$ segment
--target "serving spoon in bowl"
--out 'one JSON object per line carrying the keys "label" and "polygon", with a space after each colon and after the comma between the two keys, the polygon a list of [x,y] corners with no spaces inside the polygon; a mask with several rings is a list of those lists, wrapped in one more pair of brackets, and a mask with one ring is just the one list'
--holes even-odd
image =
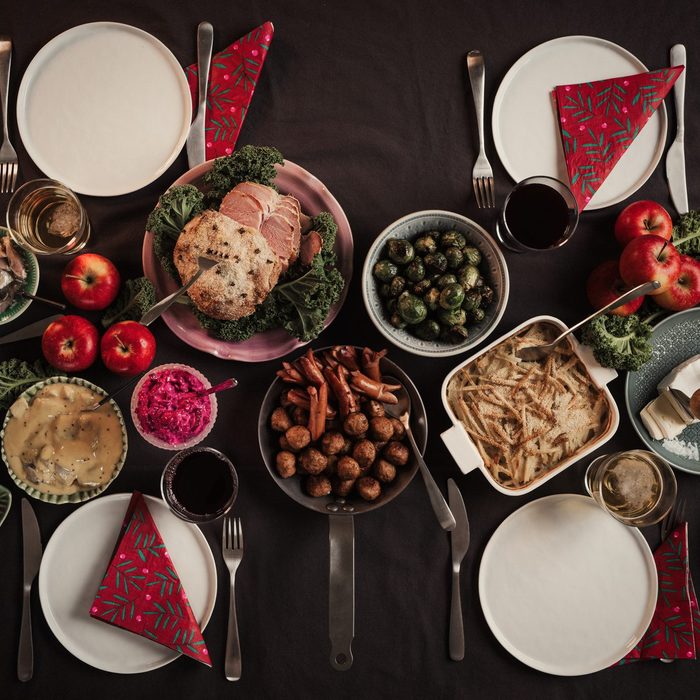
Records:
{"label": "serving spoon in bowl", "polygon": [[660,282],[654,280],[637,286],[625,293],[562,333],[553,341],[547,344],[523,347],[516,351],[516,356],[523,361],[537,361],[547,357],[563,339],[593,319],[655,290],[661,286]]}
{"label": "serving spoon in bowl", "polygon": [[396,378],[392,376],[381,377],[384,383],[401,386],[394,393],[398,400],[398,404],[384,404],[386,414],[391,417],[399,419],[404,427],[408,440],[417,462],[427,490],[430,501],[436,516],[443,530],[452,531],[456,526],[456,521],[450,509],[423,458],[416,442],[410,426],[411,399],[404,385]]}

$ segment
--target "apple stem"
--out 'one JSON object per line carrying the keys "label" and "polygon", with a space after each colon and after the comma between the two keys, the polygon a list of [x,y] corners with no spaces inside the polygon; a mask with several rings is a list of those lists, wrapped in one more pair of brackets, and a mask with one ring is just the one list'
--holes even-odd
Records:
{"label": "apple stem", "polygon": [[657,256],[657,261],[660,261],[662,255],[669,242],[670,241],[666,240],[663,245]]}
{"label": "apple stem", "polygon": [[64,277],[68,279],[84,280],[84,278],[83,277],[69,274],[65,274]]}

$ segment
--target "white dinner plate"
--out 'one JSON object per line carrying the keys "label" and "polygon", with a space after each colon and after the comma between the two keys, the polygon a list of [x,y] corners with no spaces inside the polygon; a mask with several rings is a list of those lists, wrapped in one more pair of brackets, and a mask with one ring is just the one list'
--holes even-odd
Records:
{"label": "white dinner plate", "polygon": [[511,654],[527,665],[546,673],[568,676],[588,674],[611,666],[633,649],[649,626],[657,599],[657,574],[652,554],[645,540],[637,529],[625,526],[606,513],[590,497],[573,494],[558,494],[533,501],[513,513],[497,529],[484,550],[479,573],[479,595],[486,620],[497,639]]}
{"label": "white dinner plate", "polygon": [[111,22],[95,22],[74,27],[56,36],[37,53],[24,74],[17,98],[17,122],[23,143],[30,157],[47,176],[60,181],[78,193],[101,196],[121,195],[142,188],[160,176],[176,158],[186,140],[191,119],[191,96],[183,69],[168,48],[152,35],[132,26]]}
{"label": "white dinner plate", "polygon": [[[523,55],[511,68],[502,80],[494,101],[492,122],[494,141],[500,159],[510,176],[517,182],[531,176],[544,175],[554,177],[565,183],[569,182],[561,141],[555,105],[551,94],[556,85],[571,84],[629,75],[647,71],[646,66],[630,52],[611,42],[590,36],[567,36],[543,43]],[[633,194],[645,183],[658,164],[664,149],[667,127],[666,109],[662,103],[592,198],[586,210],[598,209],[619,203]]]}
{"label": "white dinner plate", "polygon": [[[39,592],[41,605],[49,627],[64,647],[77,658],[98,669],[125,674],[146,672],[163,666],[179,657],[179,653],[128,631],[92,618],[88,613],[113,552],[131,494],[116,494],[99,498],[81,507],[64,520],[51,537],[43,556],[39,576]],[[213,611],[217,588],[216,567],[210,548],[202,532],[194,525],[184,522],[171,513],[162,500],[145,495],[150,510],[186,591],[192,610],[202,629],[206,627]]]}

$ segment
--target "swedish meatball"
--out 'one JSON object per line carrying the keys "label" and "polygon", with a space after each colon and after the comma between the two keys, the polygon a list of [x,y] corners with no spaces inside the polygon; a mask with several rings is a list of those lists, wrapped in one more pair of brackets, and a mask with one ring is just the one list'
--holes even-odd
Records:
{"label": "swedish meatball", "polygon": [[341,479],[337,477],[333,477],[331,481],[332,485],[332,493],[339,497],[347,497],[351,492],[356,482],[354,479]]}
{"label": "swedish meatball", "polygon": [[388,441],[393,437],[394,429],[391,420],[386,417],[373,417],[369,423],[370,436],[375,440],[380,441]]}
{"label": "swedish meatball", "polygon": [[271,416],[271,426],[274,431],[279,432],[285,432],[292,426],[292,422],[286,410],[282,407],[277,407],[273,412]]}
{"label": "swedish meatball", "polygon": [[325,432],[321,439],[321,450],[326,455],[336,455],[343,451],[345,444],[345,437],[338,432]]}
{"label": "swedish meatball", "polygon": [[329,476],[331,475],[335,475],[337,470],[337,463],[340,458],[336,455],[330,455],[326,457],[327,461],[326,472]]}
{"label": "swedish meatball", "polygon": [[346,454],[350,453],[351,450],[353,445],[352,441],[347,438],[344,438],[344,444],[340,454]]}
{"label": "swedish meatball", "polygon": [[299,406],[295,406],[292,411],[291,415],[291,419],[295,425],[302,425],[307,426],[309,417],[309,412],[305,409]]}
{"label": "swedish meatball", "polygon": [[388,483],[394,480],[396,476],[396,468],[394,465],[383,459],[379,459],[374,463],[373,470],[374,475],[377,480],[383,483]]}
{"label": "swedish meatball", "polygon": [[364,439],[357,442],[353,447],[352,456],[359,465],[361,469],[365,470],[369,468],[376,458],[376,450],[374,445],[370,440]]}
{"label": "swedish meatball", "polygon": [[357,491],[362,498],[368,501],[376,500],[381,495],[381,484],[374,478],[365,476],[358,479],[356,483],[356,487]]}
{"label": "swedish meatball", "polygon": [[396,441],[390,441],[384,449],[383,454],[386,460],[396,466],[402,466],[407,463],[409,456],[409,450],[403,443]]}
{"label": "swedish meatball", "polygon": [[312,447],[304,449],[300,456],[299,465],[304,472],[315,475],[319,474],[325,470],[327,465],[327,458],[318,450]]}
{"label": "swedish meatball", "polygon": [[277,471],[282,478],[288,478],[292,476],[296,473],[296,458],[294,454],[288,451],[283,450],[278,453],[276,457],[276,465]]}
{"label": "swedish meatball", "polygon": [[347,456],[343,456],[338,461],[336,467],[336,472],[339,479],[344,480],[353,480],[357,478],[361,475],[362,471],[357,461],[351,457]]}
{"label": "swedish meatball", "polygon": [[347,416],[343,424],[343,428],[346,434],[355,437],[362,435],[368,430],[369,424],[367,417],[363,413],[355,412]]}
{"label": "swedish meatball", "polygon": [[305,426],[297,425],[290,428],[286,431],[285,436],[289,444],[289,448],[293,451],[299,451],[308,446],[311,440],[311,435],[308,429]]}
{"label": "swedish meatball", "polygon": [[376,417],[383,417],[385,413],[384,405],[380,402],[376,400],[368,400],[363,406],[363,411],[369,418]]}
{"label": "swedish meatball", "polygon": [[392,436],[394,440],[402,440],[405,435],[405,428],[399,419],[391,417],[390,419],[393,429],[393,436]]}
{"label": "swedish meatball", "polygon": [[308,476],[305,482],[305,489],[308,494],[313,497],[321,497],[329,495],[331,492],[331,482],[326,476],[320,475],[311,475],[313,476]]}

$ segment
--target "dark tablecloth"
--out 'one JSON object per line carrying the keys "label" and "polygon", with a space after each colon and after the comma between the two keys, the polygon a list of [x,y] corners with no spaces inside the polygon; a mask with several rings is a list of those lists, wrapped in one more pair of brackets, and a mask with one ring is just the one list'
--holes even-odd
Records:
{"label": "dark tablecloth", "polygon": [[[234,685],[224,679],[223,664],[228,593],[226,573],[218,555],[218,527],[205,530],[216,556],[220,584],[214,616],[205,634],[214,664],[212,671],[186,658],[139,677],[114,675],[88,667],[64,649],[49,630],[34,592],[35,676],[28,685],[17,682],[15,669],[20,620],[21,552],[19,490],[12,485],[15,504],[0,533],[0,698],[260,697],[634,697],[691,696],[700,684],[699,662],[642,663],[576,678],[553,677],[532,670],[511,657],[490,634],[477,600],[477,572],[484,545],[501,520],[529,500],[560,492],[582,492],[583,461],[527,497],[513,498],[496,493],[479,473],[461,476],[438,436],[449,425],[438,394],[442,379],[457,359],[427,360],[392,349],[391,356],[412,376],[422,393],[430,419],[427,461],[440,485],[454,476],[463,491],[472,527],[472,543],[462,576],[467,657],[460,664],[448,660],[447,638],[450,584],[448,536],[437,526],[420,478],[389,506],[356,519],[356,631],[354,668],[343,674],[330,669],[327,627],[328,540],[326,519],[297,505],[277,488],[261,461],[255,436],[257,408],[278,363],[230,364],[188,348],[159,323],[157,362],[184,361],[193,364],[215,382],[233,374],[241,380],[237,390],[221,397],[218,422],[207,443],[228,453],[239,470],[241,489],[235,510],[245,523],[246,553],[237,580],[243,679]],[[475,125],[465,69],[465,52],[478,47],[485,53],[487,112],[504,73],[529,48],[554,37],[577,34],[598,36],[622,44],[650,67],[667,66],[670,46],[683,41],[688,48],[687,165],[691,206],[700,204],[699,93],[696,69],[697,9],[693,1],[615,3],[593,0],[587,3],[447,0],[432,2],[378,0],[370,3],[261,0],[257,2],[96,0],[77,3],[36,0],[1,3],[0,32],[13,37],[12,96],[33,55],[57,33],[83,22],[111,20],[133,24],[155,34],[185,66],[195,59],[195,25],[205,18],[214,24],[216,51],[268,18],[275,23],[276,34],[239,143],[271,144],[320,178],[337,197],[349,217],[355,238],[355,273],[342,314],[315,344],[348,343],[386,345],[364,312],[357,272],[375,235],[398,216],[427,207],[458,211],[491,228],[491,214],[476,209],[470,182],[475,150]],[[534,257],[507,255],[512,282],[510,301],[497,335],[535,314],[549,313],[572,323],[589,310],[582,285],[595,263],[616,250],[611,227],[621,206],[584,214],[575,238],[559,252]],[[144,222],[157,197],[187,166],[184,151],[165,175],[142,191],[116,198],[83,198],[94,228],[90,248],[113,258],[125,277],[139,275]],[[167,454],[145,444],[130,426],[131,445],[126,468],[108,493],[140,490],[155,495]],[[679,488],[689,501],[692,567],[699,582],[700,479],[678,472]],[[44,542],[75,507],[34,503]],[[608,451],[641,445],[625,414],[621,379],[612,388],[624,416]],[[635,196],[671,205],[661,166]],[[42,260],[41,292],[55,295],[62,259]],[[489,134],[488,144],[501,202],[511,183],[497,157]],[[23,180],[40,175],[22,148],[11,116]],[[98,366],[85,375],[109,389],[121,381]],[[39,354],[37,342],[12,348],[30,358]],[[21,321],[45,316],[47,311],[35,304]],[[675,133],[674,109],[669,99],[669,134]],[[12,484],[1,469],[0,484]],[[118,398],[126,413],[129,397]],[[653,546],[657,530],[647,532]]]}

